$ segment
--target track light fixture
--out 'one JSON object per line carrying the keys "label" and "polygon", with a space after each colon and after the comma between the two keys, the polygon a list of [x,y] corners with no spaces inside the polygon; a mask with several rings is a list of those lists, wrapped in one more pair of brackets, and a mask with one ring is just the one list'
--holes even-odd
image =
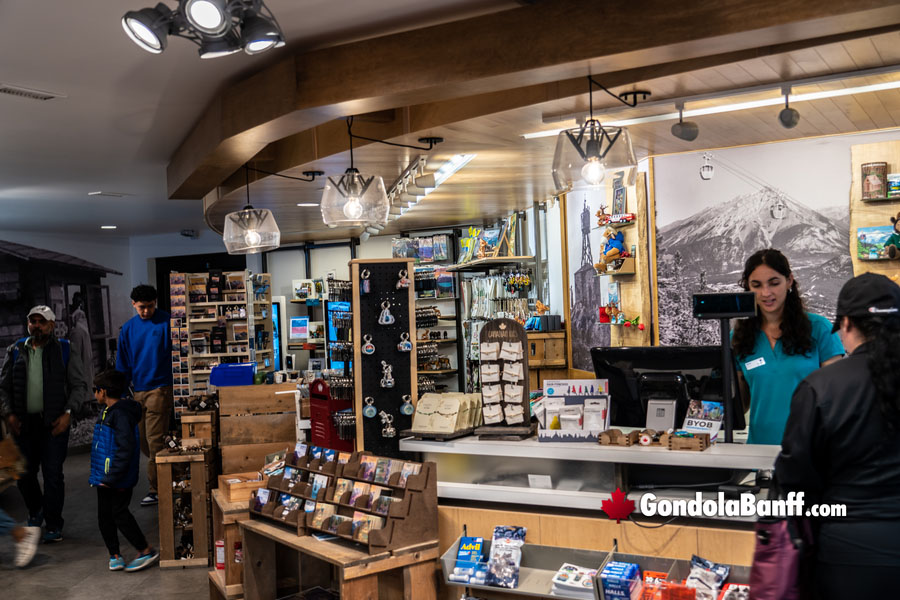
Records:
{"label": "track light fixture", "polygon": [[594,84],[630,108],[636,106],[639,96],[645,100],[651,93],[647,91],[633,91],[615,95],[601,84],[588,75],[590,118],[579,127],[561,131],[558,136],[552,170],[553,177],[558,192],[569,191],[577,182],[582,181],[588,185],[598,185],[604,180],[606,170],[619,170],[636,166],[637,162],[633,150],[629,134],[626,128],[604,126],[597,120],[593,118],[593,106],[592,93]]}
{"label": "track light fixture", "polygon": [[789,107],[789,98],[791,90],[791,86],[785,86],[782,90],[785,100],[785,108],[780,111],[778,118],[782,126],[787,129],[790,129],[794,127],[799,123],[800,117],[799,112],[795,109]]}
{"label": "track light fixture", "polygon": [[229,254],[252,254],[277,249],[280,245],[280,230],[271,211],[267,209],[256,209],[250,204],[249,179],[249,167],[245,166],[245,179],[247,203],[243,209],[226,215],[223,231],[223,241]]}
{"label": "track light fixture", "polygon": [[284,45],[284,36],[274,16],[262,0],[179,0],[178,6],[174,11],[161,2],[154,7],[127,12],[122,18],[122,26],[129,37],[140,47],[149,52],[159,54],[165,50],[168,36],[182,37],[198,45],[200,57],[205,59],[228,55],[243,50],[248,54],[255,54]]}
{"label": "track light fixture", "polygon": [[686,141],[693,141],[699,136],[699,127],[695,122],[687,121],[683,121],[684,103],[677,103],[676,108],[679,112],[679,122],[674,124],[671,128],[671,132],[673,136]]}

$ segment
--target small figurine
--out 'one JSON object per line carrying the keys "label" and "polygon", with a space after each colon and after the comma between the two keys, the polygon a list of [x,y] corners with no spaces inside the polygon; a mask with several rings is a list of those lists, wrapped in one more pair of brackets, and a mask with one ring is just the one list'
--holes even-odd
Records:
{"label": "small figurine", "polygon": [[544,304],[539,300],[538,300],[535,307],[535,311],[537,315],[542,315],[549,311],[549,306]]}
{"label": "small figurine", "polygon": [[888,256],[891,259],[900,259],[900,213],[899,211],[896,217],[891,217],[890,220],[893,227],[893,232],[889,238],[885,241],[884,246]]}

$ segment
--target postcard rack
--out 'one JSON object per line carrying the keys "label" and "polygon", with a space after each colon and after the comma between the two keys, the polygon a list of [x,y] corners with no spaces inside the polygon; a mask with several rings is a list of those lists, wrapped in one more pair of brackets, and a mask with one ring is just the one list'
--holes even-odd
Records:
{"label": "postcard rack", "polygon": [[296,530],[298,535],[325,533],[359,544],[371,555],[437,539],[437,488],[436,465],[432,462],[420,463],[374,456],[366,452],[342,453],[330,452],[331,460],[326,460],[325,450],[312,447],[301,456],[289,452],[285,463],[286,473],[269,477],[266,502],[258,501],[256,491],[250,497],[250,516],[276,522]]}

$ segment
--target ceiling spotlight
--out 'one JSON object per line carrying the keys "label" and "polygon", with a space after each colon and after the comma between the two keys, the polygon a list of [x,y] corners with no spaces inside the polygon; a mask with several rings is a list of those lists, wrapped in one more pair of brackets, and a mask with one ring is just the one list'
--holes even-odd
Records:
{"label": "ceiling spotlight", "polygon": [[785,108],[780,111],[778,118],[782,126],[787,129],[790,129],[794,127],[799,123],[800,117],[799,112],[795,109],[789,107],[789,97],[791,90],[791,86],[785,86],[782,90],[785,100]]}
{"label": "ceiling spotlight", "polygon": [[552,173],[557,191],[561,192],[569,190],[578,182],[582,181],[589,185],[598,185],[604,180],[606,170],[621,170],[637,165],[629,133],[624,127],[603,126],[599,121],[593,118],[592,90],[594,85],[601,87],[606,92],[630,107],[636,106],[638,94],[645,97],[650,93],[641,91],[630,93],[625,97],[632,96],[632,103],[614,94],[588,76],[589,92],[590,118],[579,127],[561,131],[558,136],[552,169]]}
{"label": "ceiling spotlight", "polygon": [[676,107],[679,112],[679,122],[674,124],[671,128],[672,135],[680,139],[687,141],[693,141],[699,136],[699,127],[695,122],[687,121],[683,121],[684,103],[677,103]]}
{"label": "ceiling spotlight", "polygon": [[241,49],[251,55],[284,45],[284,36],[274,16],[262,0],[179,0],[179,6],[173,11],[161,2],[153,8],[130,11],[123,16],[122,25],[129,37],[144,50],[158,54],[165,50],[167,35],[187,39],[199,46],[201,58],[213,58],[234,53]]}
{"label": "ceiling spotlight", "polygon": [[415,177],[415,187],[424,189],[437,187],[437,185],[434,173],[430,173]]}
{"label": "ceiling spotlight", "polygon": [[165,50],[167,42],[166,40],[174,14],[166,5],[160,3],[154,8],[146,8],[136,11],[129,11],[122,18],[122,26],[129,37],[140,47],[149,52],[158,54]]}
{"label": "ceiling spotlight", "polygon": [[222,35],[231,28],[231,16],[226,11],[226,0],[182,0],[179,8],[192,27],[202,33],[211,36],[218,36]]}

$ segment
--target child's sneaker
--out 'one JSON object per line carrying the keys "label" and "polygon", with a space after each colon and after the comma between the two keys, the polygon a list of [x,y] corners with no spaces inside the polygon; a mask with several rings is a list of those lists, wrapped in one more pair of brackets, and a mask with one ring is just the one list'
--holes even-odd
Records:
{"label": "child's sneaker", "polygon": [[146,568],[158,562],[159,556],[159,552],[152,548],[149,553],[139,556],[132,561],[125,567],[125,571],[128,572],[138,571]]}
{"label": "child's sneaker", "polygon": [[63,541],[61,530],[47,530],[43,536],[43,543],[54,543]]}
{"label": "child's sneaker", "polygon": [[126,566],[124,559],[121,555],[117,557],[110,557],[109,562],[109,571],[116,571],[125,570]]}
{"label": "child's sneaker", "polygon": [[158,497],[157,493],[150,492],[141,500],[140,505],[143,506],[152,506],[158,504]]}
{"label": "child's sneaker", "polygon": [[32,527],[30,526],[25,528],[25,537],[15,545],[15,566],[21,568],[27,566],[32,560],[37,550],[39,540],[41,535],[41,531],[40,527]]}

